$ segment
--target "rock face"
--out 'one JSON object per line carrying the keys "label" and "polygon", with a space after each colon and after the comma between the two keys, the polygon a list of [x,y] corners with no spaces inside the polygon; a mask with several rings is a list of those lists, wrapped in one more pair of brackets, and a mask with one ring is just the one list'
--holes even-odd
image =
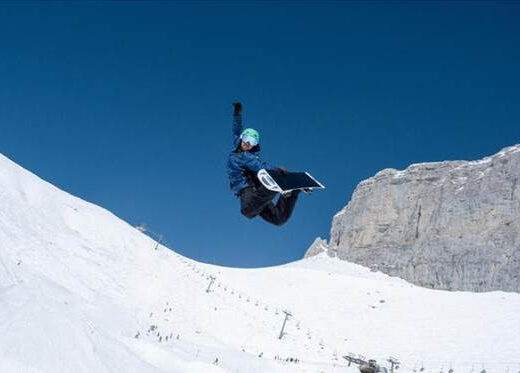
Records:
{"label": "rock face", "polygon": [[[330,240],[326,249],[331,255],[376,269],[393,276],[398,276],[418,285],[438,289],[476,291],[502,290],[520,292],[520,144],[505,149],[494,155],[479,161],[458,161],[415,164],[402,171],[386,169],[359,184],[347,206],[333,218]],[[320,242],[305,255],[313,255],[317,247],[323,247],[324,243]]]}
{"label": "rock face", "polygon": [[321,238],[321,237],[317,237],[307,251],[305,256],[308,257],[314,256],[326,251],[329,255],[333,253],[332,251],[328,250],[327,241]]}

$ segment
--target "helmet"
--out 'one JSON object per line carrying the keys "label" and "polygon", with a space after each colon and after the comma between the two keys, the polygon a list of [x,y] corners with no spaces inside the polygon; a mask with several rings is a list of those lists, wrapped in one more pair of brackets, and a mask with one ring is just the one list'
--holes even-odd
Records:
{"label": "helmet", "polygon": [[248,142],[251,146],[255,146],[258,145],[260,136],[259,137],[259,133],[255,130],[251,128],[247,128],[242,131],[240,138],[243,142]]}

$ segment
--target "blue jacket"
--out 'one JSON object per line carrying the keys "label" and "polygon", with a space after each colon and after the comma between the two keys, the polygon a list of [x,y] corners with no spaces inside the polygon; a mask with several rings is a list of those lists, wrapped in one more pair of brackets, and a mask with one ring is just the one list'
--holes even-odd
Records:
{"label": "blue jacket", "polygon": [[254,177],[259,170],[265,168],[271,168],[268,164],[259,158],[260,149],[259,145],[253,147],[250,151],[244,152],[240,150],[240,136],[242,132],[242,118],[240,114],[233,116],[233,122],[232,131],[233,135],[232,150],[228,158],[227,167],[227,172],[229,179],[231,190],[237,195],[243,189],[251,185],[251,177]]}

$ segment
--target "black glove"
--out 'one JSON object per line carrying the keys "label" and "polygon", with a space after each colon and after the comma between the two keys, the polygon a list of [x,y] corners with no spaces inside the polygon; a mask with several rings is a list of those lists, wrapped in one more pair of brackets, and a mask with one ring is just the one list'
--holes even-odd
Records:
{"label": "black glove", "polygon": [[235,115],[241,114],[242,110],[242,104],[239,102],[235,102],[234,104],[233,102],[234,114]]}

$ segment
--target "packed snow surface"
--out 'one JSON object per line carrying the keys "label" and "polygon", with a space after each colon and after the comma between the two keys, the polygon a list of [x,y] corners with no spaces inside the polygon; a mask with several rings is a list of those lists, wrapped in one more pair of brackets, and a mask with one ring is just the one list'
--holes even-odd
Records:
{"label": "packed snow surface", "polygon": [[[483,293],[451,292],[424,289],[360,266],[321,255],[282,266],[254,269],[227,268],[192,261],[163,246],[106,210],[63,192],[0,155],[0,372],[307,372],[355,372],[357,366],[348,367],[344,355],[373,358],[384,366],[391,355],[401,362],[400,371],[448,371],[451,367],[456,372],[520,372],[520,294],[499,292]],[[290,314],[281,337],[280,333],[286,314]]]}

